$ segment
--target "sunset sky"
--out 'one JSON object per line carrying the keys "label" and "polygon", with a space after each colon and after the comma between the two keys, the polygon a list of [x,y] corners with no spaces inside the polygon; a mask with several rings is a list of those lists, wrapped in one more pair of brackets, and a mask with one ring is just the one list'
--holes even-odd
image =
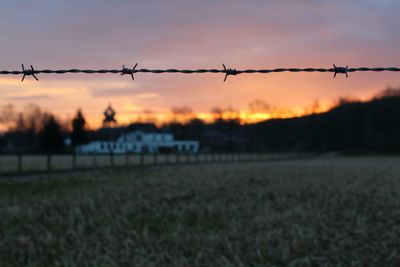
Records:
{"label": "sunset sky", "polygon": [[[399,25],[400,1],[392,0],[350,0],[336,1],[314,0],[279,1],[255,0],[244,1],[234,0],[209,0],[195,1],[183,0],[111,1],[59,0],[25,1],[0,1],[0,70],[19,70],[21,63],[34,65],[38,69],[89,68],[119,69],[123,65],[132,66],[137,62],[140,68],[222,68],[222,63],[236,69],[291,67],[331,67],[332,63],[354,67],[400,66],[400,29]],[[250,74],[229,77],[223,84],[223,74],[197,74],[193,75],[175,74],[137,74],[133,82],[130,77],[116,74],[100,75],[71,74],[59,75],[38,74],[39,83],[29,77],[21,84],[21,76],[0,76],[0,105],[11,103],[19,110],[29,103],[35,103],[63,118],[71,118],[78,108],[82,108],[92,127],[99,125],[104,108],[110,103],[116,108],[118,120],[123,123],[135,120],[143,110],[152,110],[163,121],[172,107],[190,106],[194,112],[204,116],[215,106],[226,107],[231,106],[245,114],[249,112],[249,102],[255,99],[261,99],[285,114],[302,112],[318,101],[322,107],[327,107],[340,97],[345,96],[366,99],[389,86],[397,88],[400,84],[400,74],[388,73],[351,73],[347,80],[342,74],[334,80],[331,73],[300,73]]]}

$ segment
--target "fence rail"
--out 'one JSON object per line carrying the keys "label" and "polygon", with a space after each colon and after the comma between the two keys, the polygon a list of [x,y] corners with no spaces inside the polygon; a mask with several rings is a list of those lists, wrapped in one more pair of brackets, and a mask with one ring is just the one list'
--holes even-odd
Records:
{"label": "fence rail", "polygon": [[22,154],[12,155],[0,155],[0,175],[7,175],[45,173],[85,170],[90,170],[121,167],[139,167],[161,165],[205,163],[240,162],[253,161],[261,161],[289,159],[304,157],[304,154],[290,154],[286,153],[278,154],[254,153],[201,153],[197,154],[102,154],[78,155],[74,154],[54,155],[50,154],[46,155],[26,155]]}
{"label": "fence rail", "polygon": [[354,67],[352,68],[334,65],[330,68],[313,67],[307,68],[285,68],[263,69],[251,69],[239,70],[232,68],[228,68],[222,63],[223,69],[173,69],[145,69],[147,68],[137,69],[138,63],[131,68],[126,68],[124,64],[121,69],[80,69],[76,68],[70,69],[63,69],[55,70],[45,69],[39,70],[30,65],[30,68],[26,69],[23,63],[21,70],[0,70],[0,75],[22,75],[22,80],[23,82],[26,76],[31,76],[38,81],[36,74],[64,74],[71,73],[75,74],[79,73],[86,74],[112,74],[129,75],[134,81],[134,74],[139,73],[150,73],[154,74],[171,73],[193,74],[210,73],[220,73],[225,74],[224,83],[229,75],[233,75],[259,73],[262,74],[286,72],[329,72],[334,73],[334,78],[338,74],[344,74],[348,78],[348,73],[355,72],[381,72],[385,71],[396,72],[400,72],[400,67]]}

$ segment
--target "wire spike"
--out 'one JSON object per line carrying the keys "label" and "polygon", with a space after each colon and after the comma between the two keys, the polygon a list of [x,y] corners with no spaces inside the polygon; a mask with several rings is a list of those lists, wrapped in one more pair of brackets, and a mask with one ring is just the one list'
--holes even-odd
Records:
{"label": "wire spike", "polygon": [[240,73],[241,72],[239,72],[235,69],[230,68],[226,68],[225,64],[222,64],[224,69],[225,70],[221,71],[225,73],[225,77],[223,82],[226,82],[228,76],[231,75],[236,75]]}
{"label": "wire spike", "polygon": [[37,80],[35,81],[39,81],[40,80],[36,77],[35,72],[35,71],[32,65],[30,65],[32,73],[31,75]]}
{"label": "wire spike", "polygon": [[347,67],[339,67],[334,64],[333,65],[334,69],[333,67],[334,74],[333,78],[336,78],[336,75],[339,74],[345,74],[347,79],[348,77],[348,65],[345,66]]}
{"label": "wire spike", "polygon": [[134,80],[134,75],[132,74],[137,72],[136,69],[136,68],[138,64],[137,62],[134,67],[131,69],[125,67],[125,65],[123,65],[121,72],[121,76],[127,74],[131,75],[132,80]]}
{"label": "wire spike", "polygon": [[0,70],[0,75],[21,75],[22,77],[21,81],[24,81],[27,76],[31,76],[38,81],[37,73],[54,74],[81,73],[90,74],[96,73],[101,74],[110,73],[124,75],[129,74],[133,80],[135,79],[134,74],[139,72],[156,74],[167,73],[182,73],[186,74],[205,73],[224,73],[224,81],[225,83],[229,75],[259,73],[263,74],[289,72],[295,73],[304,72],[310,73],[311,72],[332,72],[335,79],[338,74],[343,74],[349,79],[349,72],[381,72],[385,71],[396,72],[400,72],[400,67],[353,67],[351,68],[347,65],[343,67],[333,64],[333,67],[325,68],[314,67],[302,68],[286,68],[264,69],[252,69],[238,70],[229,68],[222,62],[223,69],[176,69],[172,68],[168,69],[137,69],[138,63],[134,64],[133,68],[127,68],[124,64],[121,69],[80,69],[76,68],[72,69],[57,69],[48,70],[50,69],[35,70],[33,66],[29,65],[30,68],[26,68],[22,62],[21,64],[22,70]]}
{"label": "wire spike", "polygon": [[36,77],[35,72],[34,66],[30,65],[30,69],[25,69],[24,65],[25,64],[21,63],[22,68],[22,72],[23,76],[21,82],[23,82],[24,81],[26,76],[32,76],[36,79],[35,80],[39,81],[40,80]]}

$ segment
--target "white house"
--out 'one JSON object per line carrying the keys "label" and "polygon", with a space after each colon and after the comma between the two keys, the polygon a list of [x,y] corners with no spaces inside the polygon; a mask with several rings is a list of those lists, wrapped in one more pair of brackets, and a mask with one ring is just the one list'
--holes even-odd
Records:
{"label": "white house", "polygon": [[76,153],[86,154],[97,153],[102,154],[117,153],[115,154],[128,153],[161,153],[166,152],[189,153],[197,153],[199,150],[199,141],[184,141],[174,140],[174,136],[169,133],[147,133],[139,131],[135,131],[122,135],[115,141],[96,141],[76,147]]}

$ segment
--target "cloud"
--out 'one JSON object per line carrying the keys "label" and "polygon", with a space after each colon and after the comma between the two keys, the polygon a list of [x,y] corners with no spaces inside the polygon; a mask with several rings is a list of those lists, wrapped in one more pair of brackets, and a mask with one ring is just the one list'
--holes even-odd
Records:
{"label": "cloud", "polygon": [[38,95],[33,95],[15,96],[8,96],[4,98],[5,100],[10,101],[24,101],[24,102],[28,101],[33,101],[48,100],[53,100],[57,99],[57,97],[48,95],[40,94]]}
{"label": "cloud", "polygon": [[[90,89],[91,95],[91,96],[96,98],[103,97],[108,97],[117,98],[129,96],[130,98],[128,99],[152,100],[151,99],[159,98],[159,94],[154,92],[138,92],[139,89],[131,87],[119,87],[117,86],[113,88],[98,88]],[[145,90],[142,88],[140,88],[140,90]]]}
{"label": "cloud", "polygon": [[103,88],[99,89],[92,89],[91,91],[91,95],[94,97],[116,97],[131,96],[134,94],[134,90],[131,88]]}
{"label": "cloud", "polygon": [[151,92],[147,92],[149,93],[140,93],[133,96],[137,99],[154,99],[159,97],[159,94]]}
{"label": "cloud", "polygon": [[[400,8],[400,0],[339,0],[298,0],[294,1],[252,0],[213,0],[193,1],[181,0],[117,1],[95,0],[80,1],[76,0],[64,1],[43,0],[38,2],[4,1],[0,4],[0,51],[2,58],[0,69],[20,69],[20,63],[33,64],[37,69],[52,68],[121,68],[123,64],[131,67],[138,61],[140,68],[221,68],[221,62],[237,69],[287,67],[329,67],[333,64],[354,66],[395,66],[399,64],[400,30],[398,26],[398,12]],[[117,105],[134,104],[151,105],[153,109],[168,109],[172,106],[189,105],[196,111],[207,111],[213,106],[230,104],[238,108],[244,107],[254,98],[266,99],[270,104],[284,106],[305,106],[316,99],[325,100],[353,94],[357,97],[377,91],[389,85],[397,86],[400,82],[398,76],[392,73],[352,73],[349,79],[332,79],[330,74],[295,74],[241,75],[230,78],[227,83],[222,83],[223,75],[213,74],[184,75],[180,74],[146,74],[140,73],[131,81],[129,76],[109,75],[39,75],[39,83],[28,78],[22,85],[18,76],[0,80],[0,100],[19,101],[30,98],[45,107],[57,109],[63,106],[63,111],[81,106],[95,114],[101,114],[101,108],[111,101]]]}

